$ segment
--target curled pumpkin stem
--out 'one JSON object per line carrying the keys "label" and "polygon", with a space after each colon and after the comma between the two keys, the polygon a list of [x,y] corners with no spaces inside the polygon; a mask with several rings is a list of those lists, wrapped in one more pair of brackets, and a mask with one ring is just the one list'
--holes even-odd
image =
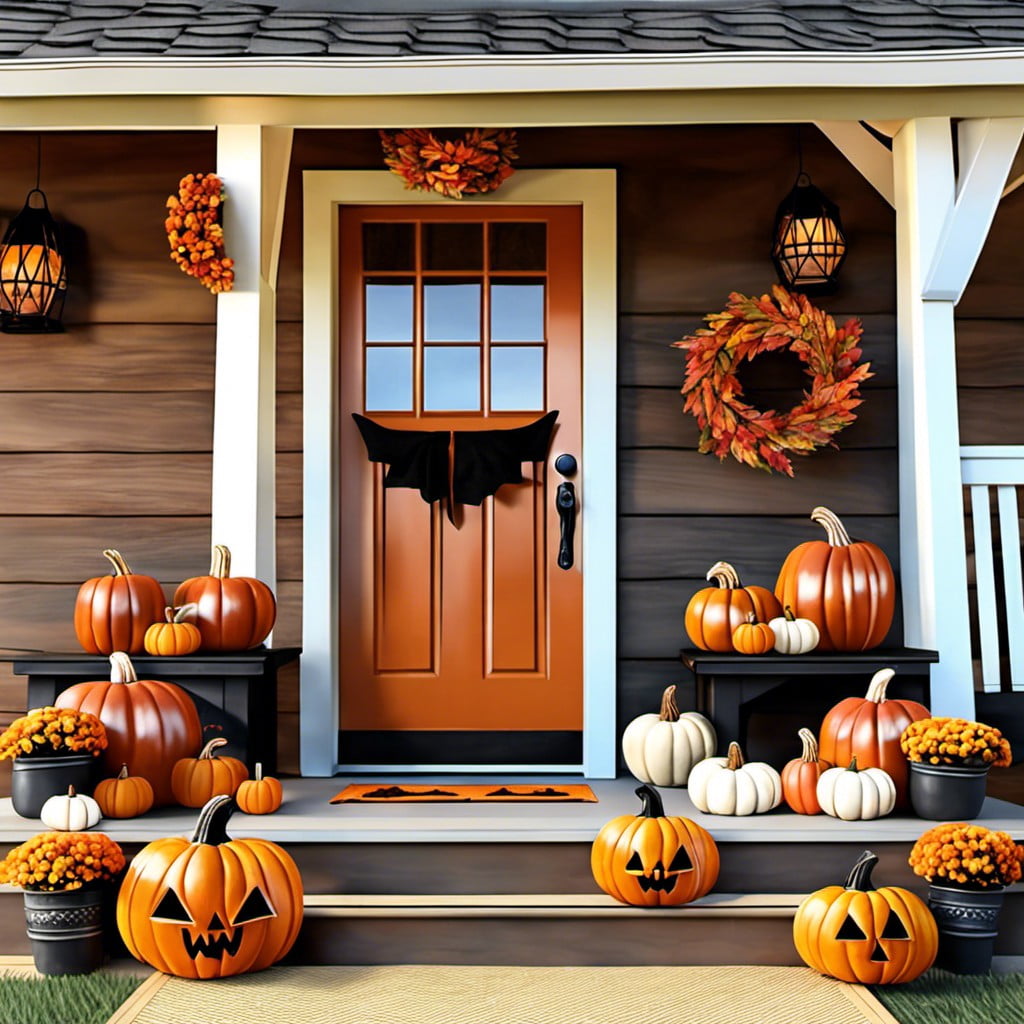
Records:
{"label": "curled pumpkin stem", "polygon": [[663,721],[674,722],[679,720],[680,714],[677,704],[675,700],[676,686],[673,684],[666,688],[663,694],[659,715],[659,720]]}
{"label": "curled pumpkin stem", "polygon": [[214,751],[223,746],[227,746],[228,740],[222,737],[216,737],[209,740],[204,746],[197,757],[200,759],[211,759],[215,757]]}
{"label": "curled pumpkin stem", "polygon": [[727,761],[725,766],[727,769],[735,771],[743,766],[745,762],[740,745],[734,741],[729,744],[727,755]]}
{"label": "curled pumpkin stem", "polygon": [[218,544],[213,546],[211,566],[209,575],[218,578],[227,578],[230,574],[230,568],[231,556],[228,547],[224,545]]}
{"label": "curled pumpkin stem", "polygon": [[877,671],[871,679],[865,699],[875,703],[883,703],[886,699],[886,692],[887,686],[895,674],[894,670],[890,668],[884,668]]}
{"label": "curled pumpkin stem", "polygon": [[139,681],[133,664],[128,654],[120,651],[115,651],[108,657],[111,666],[110,679],[111,683],[131,683]]}
{"label": "curled pumpkin stem", "polygon": [[740,579],[736,570],[731,564],[723,561],[718,561],[708,571],[706,577],[709,581],[713,579],[717,582],[719,589],[737,589],[741,587]]}
{"label": "curled pumpkin stem", "polygon": [[802,761],[809,763],[816,763],[819,759],[819,750],[817,741],[812,731],[806,728],[801,728],[797,733],[803,744]]}
{"label": "curled pumpkin stem", "polygon": [[825,506],[817,506],[812,511],[810,518],[825,529],[829,545],[835,547],[850,546],[851,538],[839,517]]}
{"label": "curled pumpkin stem", "polygon": [[122,555],[117,550],[111,549],[105,549],[102,553],[111,563],[113,567],[113,576],[132,575],[131,570]]}

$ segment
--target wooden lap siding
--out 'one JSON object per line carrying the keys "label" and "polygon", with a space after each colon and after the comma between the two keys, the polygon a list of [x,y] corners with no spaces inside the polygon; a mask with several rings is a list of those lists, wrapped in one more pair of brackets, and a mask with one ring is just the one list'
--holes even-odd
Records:
{"label": "wooden lap siding", "polygon": [[[520,132],[521,167],[613,166],[619,171],[619,721],[654,708],[663,685],[687,679],[677,663],[684,606],[714,559],[730,559],[745,579],[770,585],[788,548],[819,533],[806,517],[813,505],[824,502],[845,518],[852,532],[876,540],[897,560],[894,214],[835,149],[812,129],[803,131],[804,161],[816,184],[840,204],[851,247],[838,292],[820,303],[840,320],[855,314],[865,320],[864,352],[876,369],[857,423],[837,436],[841,449],[797,460],[795,480],[779,478],[696,454],[696,424],[680,410],[684,354],[668,343],[702,325],[702,315],[721,309],[729,291],[763,292],[774,280],[767,253],[774,209],[795,178],[795,130],[788,126],[686,126],[677,128],[531,129]],[[44,137],[42,183],[57,219],[70,224],[70,288],[62,337],[0,336],[5,362],[0,432],[0,647],[75,650],[70,611],[79,582],[106,569],[101,548],[119,546],[135,569],[157,575],[169,593],[183,576],[207,571],[215,300],[169,261],[162,223],[165,199],[185,172],[213,169],[213,132],[71,133]],[[381,168],[376,133],[299,130],[295,136],[278,283],[278,646],[301,642],[301,171],[306,168]],[[1024,226],[1023,189],[1003,200],[993,233],[957,314],[962,443],[1024,443],[1024,303],[1016,243]],[[2,137],[8,157],[0,171],[1,213],[13,216],[34,181],[34,138],[12,132]],[[789,407],[796,399],[789,370],[767,360],[748,369],[759,403]],[[283,678],[279,710],[283,763],[294,769],[298,713],[295,669]],[[0,663],[0,724],[24,712],[24,681]],[[690,707],[693,690],[684,685],[679,702]]]}

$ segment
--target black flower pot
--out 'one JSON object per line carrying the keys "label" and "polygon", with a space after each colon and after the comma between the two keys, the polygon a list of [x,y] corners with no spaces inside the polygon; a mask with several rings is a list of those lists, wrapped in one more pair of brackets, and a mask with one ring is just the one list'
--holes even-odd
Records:
{"label": "black flower pot", "polygon": [[60,794],[66,794],[69,786],[74,786],[76,792],[91,795],[94,785],[96,758],[91,754],[74,754],[70,755],[43,758],[35,757],[15,757],[12,764],[11,793],[12,805],[18,815],[28,818],[38,818],[44,803],[49,797]]}
{"label": "black flower pot", "polygon": [[84,887],[75,890],[50,892],[25,891],[24,900],[27,929],[36,968],[43,975],[81,974],[90,973],[104,964],[103,924],[103,894],[101,889]]}
{"label": "black flower pot", "polygon": [[921,818],[943,821],[970,821],[980,814],[985,798],[989,766],[967,766],[935,765],[919,762],[909,761],[909,798],[914,812]]}
{"label": "black flower pot", "polygon": [[936,921],[939,935],[938,953],[934,966],[958,974],[983,974],[990,970],[998,927],[998,920],[1003,898],[1003,887],[997,886],[981,891],[974,891],[929,884],[928,904]]}

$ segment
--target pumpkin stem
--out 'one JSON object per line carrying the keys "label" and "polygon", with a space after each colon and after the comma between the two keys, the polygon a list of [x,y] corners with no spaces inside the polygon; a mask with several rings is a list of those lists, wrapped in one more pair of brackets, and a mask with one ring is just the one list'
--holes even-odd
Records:
{"label": "pumpkin stem", "polygon": [[237,806],[232,797],[228,795],[219,795],[213,797],[205,804],[200,812],[195,831],[192,838],[192,843],[199,843],[209,845],[220,845],[230,841],[226,828],[227,823]]}
{"label": "pumpkin stem", "polygon": [[209,575],[218,578],[227,578],[230,574],[230,564],[231,556],[228,547],[224,545],[216,544],[213,548],[211,567]]}
{"label": "pumpkin stem", "polygon": [[650,785],[644,784],[636,789],[635,793],[642,801],[641,817],[665,817],[662,799],[658,791]]}
{"label": "pumpkin stem", "polygon": [[187,621],[189,617],[198,613],[198,604],[191,602],[175,608],[165,608],[165,614],[167,622],[177,624]]}
{"label": "pumpkin stem", "polygon": [[75,789],[73,785],[69,785],[67,795],[70,799],[71,798],[75,797],[76,793]]}
{"label": "pumpkin stem", "polygon": [[228,744],[228,740],[223,737],[216,737],[209,740],[203,747],[197,759],[211,759],[215,757],[213,752],[218,748]]}
{"label": "pumpkin stem", "polygon": [[784,617],[786,621],[793,622],[795,621],[795,616],[790,606],[787,605],[784,610]]}
{"label": "pumpkin stem", "polygon": [[126,652],[116,651],[109,656],[109,661],[111,666],[110,679],[111,683],[133,683],[138,681],[138,676],[129,656]]}
{"label": "pumpkin stem", "polygon": [[106,549],[101,553],[112,563],[114,576],[131,575],[131,571],[124,558],[117,550],[111,549]]}
{"label": "pumpkin stem", "polygon": [[866,696],[866,700],[880,704],[886,700],[886,689],[888,684],[895,674],[894,670],[890,668],[885,668],[877,671],[871,679]]}
{"label": "pumpkin stem", "polygon": [[741,584],[738,574],[732,565],[723,561],[718,561],[708,571],[706,577],[709,581],[713,578],[721,589],[735,589],[740,588]]}
{"label": "pumpkin stem", "polygon": [[255,781],[262,781],[263,777],[263,772],[262,763],[257,762],[255,766],[255,772],[254,777]]}
{"label": "pumpkin stem", "polygon": [[116,778],[119,780],[124,780],[128,778],[128,768],[127,764],[122,764],[121,768]]}
{"label": "pumpkin stem", "polygon": [[871,872],[878,862],[878,857],[871,850],[865,850],[851,869],[845,883],[845,889],[867,892],[876,889],[871,881]]}
{"label": "pumpkin stem", "polygon": [[745,764],[741,748],[737,742],[734,741],[729,743],[727,761],[725,767],[734,771],[738,769]]}
{"label": "pumpkin stem", "polygon": [[857,755],[853,755],[850,763],[846,770],[854,772],[858,772],[859,770],[857,766]]}
{"label": "pumpkin stem", "polygon": [[678,721],[680,717],[680,713],[675,699],[676,685],[673,684],[666,688],[663,694],[658,720],[672,722]]}
{"label": "pumpkin stem", "polygon": [[849,546],[851,542],[850,537],[842,522],[837,515],[824,506],[816,506],[809,517],[825,529],[829,545],[835,547]]}
{"label": "pumpkin stem", "polygon": [[801,728],[797,733],[803,744],[802,761],[808,763],[816,763],[819,759],[819,750],[817,741],[812,731],[806,728]]}

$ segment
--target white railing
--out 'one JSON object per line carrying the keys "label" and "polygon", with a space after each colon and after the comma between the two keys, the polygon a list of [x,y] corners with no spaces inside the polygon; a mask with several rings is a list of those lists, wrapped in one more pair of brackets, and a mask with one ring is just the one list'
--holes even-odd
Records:
{"label": "white railing", "polygon": [[[1007,660],[1011,690],[1024,690],[1024,586],[1022,582],[1022,553],[1019,521],[1018,494],[1024,487],[1024,446],[966,446],[960,448],[962,483],[969,489],[973,527],[978,624],[983,689],[988,693],[1001,689],[1001,654],[998,624],[1000,603],[1005,611]],[[996,576],[992,522],[997,517],[1002,568],[1001,590]],[[996,491],[996,510],[991,508],[990,488]]]}

